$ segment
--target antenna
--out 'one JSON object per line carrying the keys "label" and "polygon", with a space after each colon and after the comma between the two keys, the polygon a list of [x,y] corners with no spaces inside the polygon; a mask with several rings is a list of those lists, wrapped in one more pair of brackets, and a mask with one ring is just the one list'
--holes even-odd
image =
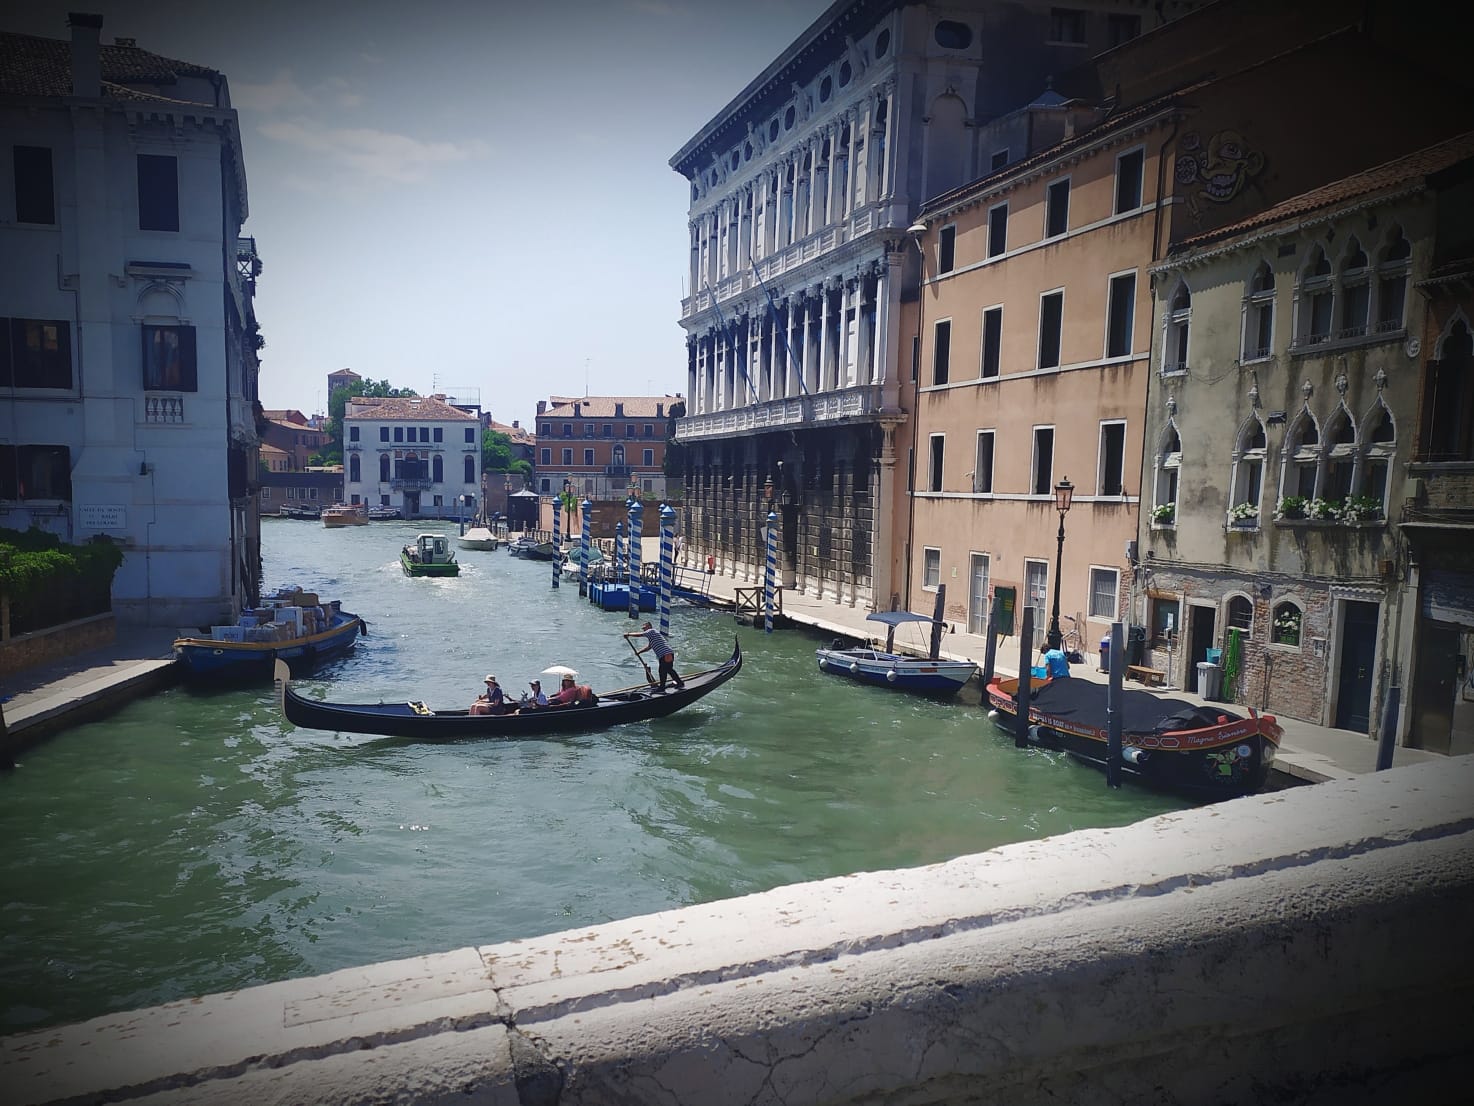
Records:
{"label": "antenna", "polygon": [[585,398],[588,398],[589,394],[589,359],[585,358]]}

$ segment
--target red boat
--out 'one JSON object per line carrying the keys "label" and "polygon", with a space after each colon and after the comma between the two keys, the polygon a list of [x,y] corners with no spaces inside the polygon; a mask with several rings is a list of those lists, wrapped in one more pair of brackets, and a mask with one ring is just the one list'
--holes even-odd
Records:
{"label": "red boat", "polygon": [[[1283,735],[1275,716],[1250,710],[1246,717],[1216,704],[1200,705],[1142,690],[1121,690],[1122,732],[1122,775],[1152,787],[1206,802],[1251,794],[1263,788]],[[1105,771],[1108,765],[1107,686],[1087,679],[1032,679],[1028,734],[1031,744],[1064,751]],[[986,688],[992,717],[1001,728],[1012,731],[1017,721],[1017,679],[997,677]]]}

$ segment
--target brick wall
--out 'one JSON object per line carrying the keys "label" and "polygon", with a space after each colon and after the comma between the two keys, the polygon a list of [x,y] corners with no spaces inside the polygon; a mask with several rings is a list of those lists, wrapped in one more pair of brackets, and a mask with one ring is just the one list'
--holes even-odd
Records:
{"label": "brick wall", "polygon": [[113,643],[116,637],[116,624],[112,612],[77,620],[44,630],[15,636],[0,644],[0,676],[7,676]]}

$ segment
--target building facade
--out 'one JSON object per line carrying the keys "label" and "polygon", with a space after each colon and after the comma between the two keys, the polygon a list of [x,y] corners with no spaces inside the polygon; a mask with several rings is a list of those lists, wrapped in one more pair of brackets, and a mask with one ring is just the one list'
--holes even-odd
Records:
{"label": "building facade", "polygon": [[287,454],[291,471],[302,471],[307,469],[311,457],[319,453],[329,439],[325,431],[307,424],[305,419],[299,422],[283,418],[273,418],[267,417],[260,440]]}
{"label": "building facade", "polygon": [[0,431],[0,525],[21,529],[36,525],[76,542],[104,533],[122,544],[126,558],[113,583],[113,608],[120,620],[161,625],[226,623],[260,596],[256,410],[260,339],[252,301],[261,265],[253,239],[238,236],[247,215],[246,182],[238,124],[223,73],[156,55],[128,43],[101,44],[101,16],[72,14],[70,41],[0,33],[0,50],[10,62],[0,79],[0,256],[1,383],[9,415]]}
{"label": "building facade", "polygon": [[688,333],[688,411],[675,436],[686,448],[687,547],[741,577],[756,578],[764,562],[764,528],[770,512],[777,521],[783,584],[844,604],[886,607],[905,587],[895,568],[896,536],[904,533],[905,469],[899,469],[894,431],[909,417],[914,330],[903,302],[915,300],[917,262],[906,232],[923,199],[944,193],[1021,153],[979,146],[980,125],[1015,110],[1044,88],[1047,78],[1194,5],[1090,3],[1067,9],[1032,2],[902,3],[857,0],[836,3],[673,157],[671,165],[690,182],[690,295],[683,301],[681,323]]}
{"label": "building facade", "polygon": [[350,399],[344,415],[344,502],[398,508],[405,518],[476,516],[479,500],[481,469],[480,424],[478,417],[449,404],[443,396],[397,398],[358,397]]}
{"label": "building facade", "polygon": [[680,395],[657,397],[555,397],[538,402],[534,488],[544,495],[560,494],[567,484],[580,495],[595,500],[624,499],[632,487],[645,496],[663,498],[666,494],[665,454],[672,421],[685,404]]}

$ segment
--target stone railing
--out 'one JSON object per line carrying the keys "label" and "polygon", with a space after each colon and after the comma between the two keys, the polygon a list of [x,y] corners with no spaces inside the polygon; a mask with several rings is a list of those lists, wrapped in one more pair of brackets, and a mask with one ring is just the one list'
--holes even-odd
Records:
{"label": "stone railing", "polygon": [[1452,1102],[1467,1099],[1469,997],[1474,991],[1474,958],[1429,934],[1466,934],[1474,924],[1473,757],[1467,756],[1168,814],[1121,828],[1080,831],[911,870],[864,873],[498,945],[468,948],[168,1004],[0,1039],[0,1083],[8,1106],[57,1102],[328,1103],[371,1102],[612,1103],[788,1104],[1226,1102]]}
{"label": "stone railing", "polygon": [[736,435],[758,430],[855,421],[878,416],[884,407],[882,384],[849,387],[830,392],[758,402],[722,411],[686,416],[676,422],[676,441],[686,441]]}

